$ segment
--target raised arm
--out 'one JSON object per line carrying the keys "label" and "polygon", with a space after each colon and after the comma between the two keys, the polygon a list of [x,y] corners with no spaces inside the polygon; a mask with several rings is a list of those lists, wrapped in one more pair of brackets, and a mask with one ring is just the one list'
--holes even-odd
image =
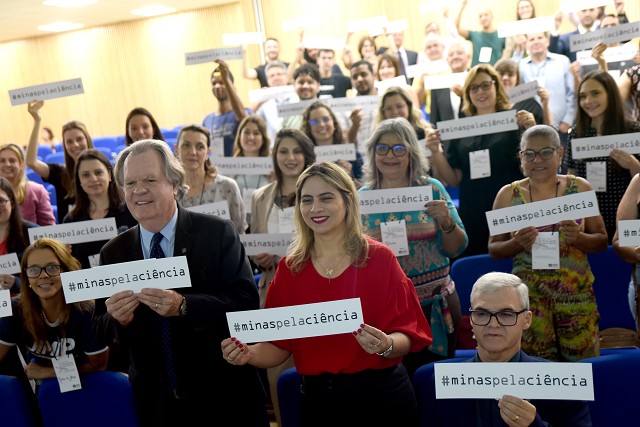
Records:
{"label": "raised arm", "polygon": [[225,61],[221,60],[214,61],[219,65],[220,70],[222,79],[228,94],[232,109],[236,118],[239,122],[243,120],[247,115],[243,104],[241,100],[238,95],[234,85],[230,78],[230,74],[228,66]]}
{"label": "raised arm", "polygon": [[467,29],[461,28],[460,24],[462,16],[467,4],[467,0],[463,0],[461,6],[461,7],[455,19],[455,24],[458,34],[462,37],[466,39],[468,39],[469,35],[469,30]]}
{"label": "raised arm", "polygon": [[432,154],[430,160],[436,172],[434,176],[435,178],[445,182],[454,188],[458,186],[462,179],[462,170],[452,168],[446,157],[441,145],[440,134],[437,129],[425,129],[427,147],[431,150]]}
{"label": "raised arm", "polygon": [[48,178],[50,173],[49,166],[45,163],[37,159],[37,154],[40,131],[41,120],[40,109],[44,106],[44,101],[33,101],[28,104],[28,111],[34,119],[34,123],[27,148],[26,157],[26,164],[39,175],[44,179]]}
{"label": "raised arm", "polygon": [[243,54],[242,61],[243,73],[243,77],[246,79],[254,80],[258,78],[258,75],[255,69],[248,65],[248,63],[246,57],[246,45],[242,45]]}

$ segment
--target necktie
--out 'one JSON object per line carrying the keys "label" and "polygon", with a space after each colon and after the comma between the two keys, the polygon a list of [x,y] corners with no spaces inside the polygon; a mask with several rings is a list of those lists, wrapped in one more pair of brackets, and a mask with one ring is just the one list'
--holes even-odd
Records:
{"label": "necktie", "polygon": [[400,70],[400,74],[405,76],[406,78],[406,70],[404,62],[400,51],[397,52]]}
{"label": "necktie", "polygon": [[[173,393],[175,393],[177,382],[171,346],[171,338],[169,321],[166,317],[160,316],[159,319],[161,336],[162,352],[167,378],[169,390]],[[154,234],[151,244],[150,257],[153,258],[165,258],[165,255],[160,245],[163,235],[159,232]]]}

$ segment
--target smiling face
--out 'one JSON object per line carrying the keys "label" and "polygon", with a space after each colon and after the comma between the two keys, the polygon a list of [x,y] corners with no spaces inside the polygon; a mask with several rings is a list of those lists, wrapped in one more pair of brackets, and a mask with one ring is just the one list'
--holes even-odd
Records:
{"label": "smiling face", "polygon": [[517,14],[518,18],[522,20],[527,19],[531,19],[533,16],[533,8],[532,4],[530,0],[520,0],[517,5]]}
{"label": "smiling face", "polygon": [[20,179],[24,165],[20,161],[16,153],[9,149],[5,149],[0,152],[0,176],[5,178],[15,187],[18,183]]}
{"label": "smiling face", "polygon": [[264,45],[265,53],[268,59],[268,60],[273,61],[277,60],[279,55],[280,49],[279,43],[275,40],[271,39],[266,41]]}
{"label": "smiling face", "polygon": [[153,138],[153,129],[152,124],[149,118],[145,115],[140,114],[132,116],[129,122],[128,129],[129,135],[134,142],[139,141],[145,139],[149,139]]}
{"label": "smiling face", "polygon": [[363,59],[366,58],[377,55],[376,54],[374,45],[370,40],[366,39],[362,44],[361,51],[360,49],[360,54]]}
{"label": "smiling face", "polygon": [[359,95],[369,95],[374,86],[374,79],[372,73],[366,65],[367,64],[363,64],[358,66],[351,69],[351,77],[352,85],[357,91]]}
{"label": "smiling face", "polygon": [[311,176],[305,181],[301,190],[300,207],[300,213],[306,225],[313,231],[316,236],[330,237],[335,236],[339,237],[344,236],[346,224],[346,204],[340,192],[331,186],[318,176]]}
{"label": "smiling face", "polygon": [[502,83],[505,89],[505,90],[509,90],[517,85],[517,78],[518,78],[517,74],[510,72],[501,72],[503,73],[499,73]]}
{"label": "smiling face", "polygon": [[53,251],[48,248],[34,250],[30,253],[26,264],[27,268],[37,266],[43,268],[38,277],[34,278],[29,278],[29,286],[41,300],[45,300],[55,298],[61,298],[62,290],[61,279],[59,274],[52,277],[48,275],[44,269],[47,265],[59,265],[61,264]]}
{"label": "smiling face", "polygon": [[589,29],[592,27],[598,15],[598,8],[589,8],[591,9],[586,9],[578,11],[577,14],[581,25],[586,28]]}
{"label": "smiling face", "polygon": [[212,92],[215,98],[220,102],[224,101],[228,99],[228,95],[226,87],[221,76],[216,74],[211,80]]}
{"label": "smiling face", "polygon": [[283,178],[290,178],[297,179],[304,169],[305,165],[305,159],[303,150],[298,142],[294,139],[290,137],[284,137],[279,144],[276,155],[278,166],[282,173]]}
{"label": "smiling face", "polygon": [[550,41],[544,33],[534,33],[526,35],[527,43],[526,41],[527,49],[533,57],[538,57],[544,55],[548,49]]}
{"label": "smiling face", "polygon": [[68,130],[63,133],[64,146],[67,152],[74,161],[78,158],[82,151],[86,150],[88,146],[87,140],[84,134],[81,130],[72,128]]}
{"label": "smiling face", "polygon": [[257,124],[251,122],[247,122],[243,128],[240,134],[240,144],[242,148],[245,157],[257,157],[263,144],[263,137]]}
{"label": "smiling face", "polygon": [[385,98],[382,108],[383,110],[384,118],[388,119],[400,117],[407,119],[409,118],[409,109],[408,105],[406,101],[402,96],[398,95],[393,95]]}
{"label": "smiling face", "polygon": [[103,163],[96,159],[90,159],[82,161],[77,166],[79,182],[82,188],[89,198],[107,195],[109,186],[111,179],[109,172]]}
{"label": "smiling face", "polygon": [[183,131],[180,140],[178,143],[178,156],[185,170],[194,171],[204,171],[204,164],[209,152],[208,146],[208,142],[206,135],[200,132],[192,131]]}
{"label": "smiling face", "polygon": [[301,100],[312,99],[317,98],[320,88],[319,82],[314,79],[311,75],[304,74],[300,74],[294,83],[294,88],[298,96]]}
{"label": "smiling face", "polygon": [[425,45],[425,52],[430,61],[434,61],[439,60],[443,58],[444,45],[438,40],[431,39],[427,41]]}
{"label": "smiling face", "polygon": [[[410,156],[406,152],[402,157],[397,157],[393,154],[393,150],[389,149],[386,155],[375,154],[375,160],[376,168],[383,178],[389,180],[396,181],[407,176],[409,171]],[[386,133],[381,136],[377,144],[383,144],[392,147],[398,145],[406,145],[402,139],[397,135],[393,133]]]}
{"label": "smiling face", "polygon": [[491,10],[487,9],[481,9],[479,13],[479,21],[483,29],[487,29],[491,27],[493,19],[493,15]]}
{"label": "smiling face", "polygon": [[479,72],[474,79],[469,85],[469,98],[479,114],[485,114],[495,112],[496,99],[497,97],[495,83],[489,75],[483,72]]}
{"label": "smiling face", "polygon": [[312,111],[309,116],[310,127],[312,136],[317,145],[329,145],[333,143],[333,135],[335,131],[335,126],[332,118],[329,112],[326,108],[320,107]]}
{"label": "smiling face", "polygon": [[281,67],[277,66],[271,66],[266,72],[266,76],[269,87],[276,87],[283,86],[287,84],[287,79],[286,70]]}
{"label": "smiling face", "polygon": [[378,76],[380,80],[387,80],[396,77],[396,69],[390,61],[385,59],[381,61],[378,70]]}
{"label": "smiling face", "polygon": [[449,47],[447,54],[447,62],[452,71],[456,73],[466,71],[469,61],[469,55],[467,51],[463,45],[459,44],[456,44]]}
{"label": "smiling face", "polygon": [[0,189],[0,202],[4,203],[4,205],[0,205],[0,224],[4,225],[9,223],[12,211],[12,204],[10,199],[6,192]]}
{"label": "smiling face", "polygon": [[[531,150],[537,153],[533,161],[527,162],[521,153],[520,157],[521,165],[524,175],[528,177],[532,180],[543,180],[555,177],[562,160],[563,152],[562,148],[554,146],[554,143],[547,138],[541,137],[529,137],[524,143],[522,151]],[[556,150],[549,159],[543,159],[540,151],[544,149],[548,152],[550,148]]]}
{"label": "smiling face", "polygon": [[594,79],[589,79],[582,82],[579,91],[579,106],[592,120],[599,121],[603,118],[608,106],[608,98],[607,93],[603,85]]}
{"label": "smiling face", "polygon": [[177,191],[164,174],[164,163],[160,154],[154,150],[149,150],[142,153],[129,155],[124,162],[124,188],[126,204],[133,217],[147,230],[155,233],[160,231],[171,219],[176,209],[176,202],[175,198]]}
{"label": "smiling face", "polygon": [[[478,326],[471,322],[471,326],[478,345],[478,354],[483,362],[502,362],[510,360],[520,348],[523,331],[530,327],[532,314],[528,311],[519,315],[515,326],[504,326],[500,325],[494,315],[486,326]],[[522,309],[518,291],[514,288],[502,288],[491,294],[485,293],[475,294],[471,302],[472,310],[485,310],[491,312],[509,311],[518,312]]]}

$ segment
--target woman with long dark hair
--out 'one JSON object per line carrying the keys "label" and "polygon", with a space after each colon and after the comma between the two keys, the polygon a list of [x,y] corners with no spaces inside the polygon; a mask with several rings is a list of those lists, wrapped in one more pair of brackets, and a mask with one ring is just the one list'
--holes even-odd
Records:
{"label": "woman with long dark hair", "polygon": [[156,121],[150,112],[144,108],[138,107],[130,111],[126,119],[125,133],[126,145],[128,146],[137,141],[145,139],[153,139],[165,141],[165,139]]}

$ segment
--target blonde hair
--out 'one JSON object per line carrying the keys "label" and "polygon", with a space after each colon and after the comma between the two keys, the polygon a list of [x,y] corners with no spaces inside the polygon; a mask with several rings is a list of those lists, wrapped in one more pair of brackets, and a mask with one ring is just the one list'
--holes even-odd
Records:
{"label": "blonde hair", "polygon": [[313,164],[303,171],[296,182],[296,202],[294,212],[294,221],[297,231],[287,253],[286,265],[294,273],[301,271],[305,264],[310,258],[315,238],[314,233],[308,225],[304,222],[300,210],[301,191],[307,179],[314,176],[321,178],[325,183],[337,190],[342,197],[346,207],[345,226],[346,233],[343,239],[343,246],[346,254],[353,254],[356,267],[365,267],[368,255],[369,245],[364,233],[360,215],[357,191],[352,179],[341,166],[329,162],[322,162]]}
{"label": "blonde hair", "polygon": [[21,170],[18,183],[14,190],[16,201],[18,205],[23,203],[26,194],[27,180],[25,170],[25,162],[24,153],[22,149],[18,145],[11,143],[0,146],[0,152],[7,150],[11,151],[17,156],[20,166]]}
{"label": "blonde hair", "polygon": [[510,108],[510,105],[508,96],[500,78],[494,67],[488,64],[479,64],[472,68],[467,75],[464,86],[464,96],[463,111],[466,116],[475,116],[477,113],[477,109],[472,103],[470,97],[470,85],[481,72],[488,75],[494,83],[496,94],[495,108],[496,112],[504,111]]}

